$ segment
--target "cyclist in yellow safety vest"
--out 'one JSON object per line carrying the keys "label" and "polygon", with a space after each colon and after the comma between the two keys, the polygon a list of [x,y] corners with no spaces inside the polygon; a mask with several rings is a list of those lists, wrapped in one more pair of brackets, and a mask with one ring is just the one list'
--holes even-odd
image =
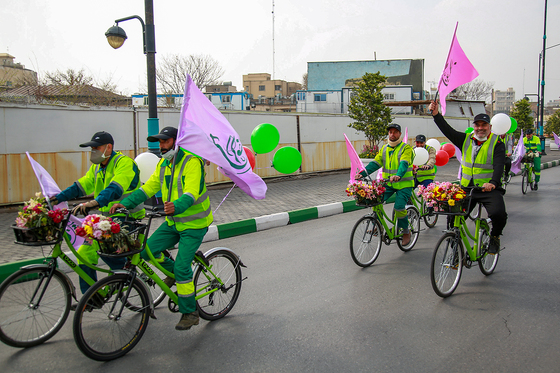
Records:
{"label": "cyclist in yellow safety vest", "polygon": [[[147,244],[156,259],[163,267],[174,274],[175,278],[168,277],[163,281],[170,287],[176,283],[179,302],[179,310],[182,315],[179,323],[175,326],[175,330],[186,330],[199,323],[199,316],[196,308],[195,293],[191,264],[213,219],[210,202],[205,183],[204,161],[199,157],[179,147],[175,150],[175,143],[177,136],[177,129],[173,127],[165,127],[156,135],[148,137],[147,141],[158,142],[163,157],[158,163],[154,172],[143,186],[120,203],[113,206],[112,211],[120,207],[133,208],[154,195],[161,190],[164,201],[164,211],[167,216],[165,222],[149,237]],[[177,257],[174,261],[162,255],[162,251],[179,243]],[[144,260],[150,260],[144,250],[141,254]]]}
{"label": "cyclist in yellow safety vest", "polygon": [[533,135],[533,129],[528,129],[525,136],[523,140],[525,148],[527,154],[531,154],[532,156],[535,174],[535,179],[534,190],[538,190],[538,184],[540,180],[541,170],[541,161],[540,152],[542,152],[540,139],[536,136]]}
{"label": "cyclist in yellow safety vest", "polygon": [[461,186],[466,187],[479,186],[483,191],[474,191],[470,206],[472,210],[477,201],[484,206],[492,223],[492,227],[488,253],[493,254],[498,253],[500,249],[500,241],[499,237],[502,233],[507,221],[507,215],[503,195],[505,191],[501,186],[501,179],[504,171],[505,157],[505,145],[495,134],[491,133],[490,117],[484,113],[476,115],[473,122],[474,131],[469,134],[457,131],[448,124],[438,110],[438,102],[432,101],[429,108],[432,113],[434,121],[444,135],[456,146],[462,150],[461,169]]}
{"label": "cyclist in yellow safety vest", "polygon": [[423,165],[417,167],[416,174],[415,187],[419,185],[427,186],[434,181],[435,174],[436,150],[432,147],[426,144],[426,136],[422,134],[416,135],[416,148],[424,148],[428,151],[429,155],[429,160]]}
{"label": "cyclist in yellow safety vest", "polygon": [[[122,215],[110,215],[110,207],[140,187],[140,171],[134,160],[120,152],[113,151],[114,143],[113,137],[109,133],[102,131],[94,134],[91,141],[81,144],[80,147],[92,147],[90,160],[92,164],[86,174],[72,185],[52,198],[53,205],[80,197],[84,197],[93,193],[94,199],[86,203],[81,204],[74,209],[73,214],[81,213],[85,216],[91,209],[98,208],[101,214],[111,217],[114,221],[124,220]],[[86,262],[96,265],[99,258],[97,252],[99,248],[96,240],[90,242],[86,241],[77,251]],[[108,264],[111,269],[121,269],[126,262],[126,258],[113,258],[103,257],[102,260]],[[78,260],[80,266],[93,280],[97,282],[97,272]],[[142,219],[146,213],[142,206],[131,211],[131,216],[136,219]],[[90,287],[80,276],[80,288],[83,294]]]}
{"label": "cyclist in yellow safety vest", "polygon": [[412,170],[412,163],[414,155],[412,147],[402,141],[401,136],[401,126],[393,122],[387,127],[388,131],[388,143],[383,146],[376,156],[357,177],[360,178],[371,174],[382,167],[382,178],[388,180],[388,183],[384,196],[385,201],[396,193],[395,203],[394,204],[395,216],[398,220],[397,225],[403,234],[402,243],[405,246],[409,244],[411,237],[406,209],[406,205],[411,196],[414,185],[414,178]]}

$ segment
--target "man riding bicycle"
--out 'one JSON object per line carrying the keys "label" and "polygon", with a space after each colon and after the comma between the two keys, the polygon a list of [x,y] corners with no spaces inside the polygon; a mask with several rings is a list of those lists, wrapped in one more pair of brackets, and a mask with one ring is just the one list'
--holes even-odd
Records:
{"label": "man riding bicycle", "polygon": [[501,186],[501,179],[504,171],[505,155],[505,146],[495,134],[491,133],[490,117],[486,113],[475,115],[474,120],[474,131],[469,134],[457,131],[448,124],[438,110],[438,102],[432,101],[429,108],[432,113],[434,121],[444,135],[456,146],[462,150],[461,169],[461,186],[466,187],[475,186],[482,187],[482,191],[473,191],[471,209],[473,208],[476,202],[481,203],[485,208],[492,222],[492,228],[489,247],[489,253],[498,253],[500,249],[500,241],[499,237],[502,233],[507,221],[507,215],[503,196],[505,192]]}
{"label": "man riding bicycle", "polygon": [[436,149],[426,144],[426,136],[420,134],[416,136],[416,148],[425,148],[429,154],[429,158],[425,165],[418,166],[417,171],[416,169],[415,187],[419,185],[426,187],[431,183],[434,182],[435,173],[436,153]]}
{"label": "man riding bicycle", "polygon": [[357,177],[360,178],[371,174],[382,167],[382,178],[390,180],[383,197],[385,201],[396,193],[396,197],[394,205],[395,215],[398,220],[397,226],[403,231],[402,245],[407,246],[410,242],[411,236],[407,214],[406,207],[407,202],[411,196],[412,190],[414,186],[414,177],[412,171],[412,163],[414,155],[412,148],[401,140],[401,126],[393,122],[387,127],[388,131],[388,143],[383,146],[376,156]]}
{"label": "man riding bicycle", "polygon": [[532,159],[534,167],[535,177],[534,190],[538,190],[538,182],[540,181],[541,167],[541,161],[540,152],[542,151],[540,139],[536,136],[533,135],[533,129],[528,129],[525,136],[523,140],[526,151],[526,155],[530,161]]}
{"label": "man riding bicycle", "polygon": [[[210,202],[205,183],[204,161],[199,157],[179,147],[175,148],[177,129],[173,127],[165,127],[156,135],[148,137],[147,141],[158,142],[163,157],[158,163],[154,172],[146,183],[140,189],[123,200],[121,204],[115,204],[110,211],[114,212],[119,207],[130,209],[140,204],[161,190],[164,201],[164,212],[167,216],[165,222],[149,237],[147,244],[157,261],[167,270],[175,274],[175,279],[168,277],[163,281],[170,287],[176,282],[179,302],[179,310],[182,315],[179,323],[175,326],[175,330],[186,330],[199,323],[199,315],[196,308],[195,291],[191,264],[213,219]],[[177,256],[175,262],[167,257],[161,252],[172,247],[179,243]],[[149,258],[145,250],[140,253],[144,260],[148,262]]]}

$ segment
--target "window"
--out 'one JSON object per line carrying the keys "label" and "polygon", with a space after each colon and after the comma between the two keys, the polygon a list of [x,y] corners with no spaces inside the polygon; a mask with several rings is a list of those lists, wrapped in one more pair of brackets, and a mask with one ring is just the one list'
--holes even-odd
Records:
{"label": "window", "polygon": [[275,85],[275,91],[282,91],[282,89],[281,85]]}
{"label": "window", "polygon": [[305,101],[306,97],[306,92],[297,92],[297,100],[300,101]]}
{"label": "window", "polygon": [[395,94],[393,93],[388,93],[384,94],[384,100],[395,100]]}
{"label": "window", "polygon": [[314,94],[314,102],[316,102],[325,101],[326,103],[326,94]]}
{"label": "window", "polygon": [[265,91],[265,85],[259,85],[259,91]]}
{"label": "window", "polygon": [[224,103],[230,103],[231,101],[231,96],[229,95],[223,95],[221,98],[221,102]]}
{"label": "window", "polygon": [[146,106],[149,106],[149,103],[148,96],[144,96],[143,102],[145,103],[142,105]]}

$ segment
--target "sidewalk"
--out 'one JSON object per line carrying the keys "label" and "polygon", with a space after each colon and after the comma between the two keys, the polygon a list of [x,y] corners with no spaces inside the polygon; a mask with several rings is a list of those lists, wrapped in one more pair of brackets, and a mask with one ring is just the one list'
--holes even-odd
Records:
{"label": "sidewalk", "polygon": [[[292,176],[278,179],[266,180],[268,188],[266,199],[258,201],[249,197],[236,186],[216,212],[215,210],[230,190],[232,184],[210,186],[209,191],[214,217],[214,222],[205,238],[206,242],[253,232],[289,224],[355,210],[360,208],[355,206],[353,199],[346,196],[345,190],[349,177],[349,170],[332,172]],[[28,260],[42,257],[41,247],[31,247],[14,244],[14,234],[11,227],[17,215],[17,208],[0,208],[0,239],[2,243],[0,247],[0,276],[1,278],[3,264]],[[437,181],[456,181],[459,163],[454,157],[447,165],[438,168]],[[542,158],[543,170],[560,164],[560,151],[548,151],[547,155]],[[49,248],[45,247],[45,255]],[[543,182],[547,182],[546,175]]]}

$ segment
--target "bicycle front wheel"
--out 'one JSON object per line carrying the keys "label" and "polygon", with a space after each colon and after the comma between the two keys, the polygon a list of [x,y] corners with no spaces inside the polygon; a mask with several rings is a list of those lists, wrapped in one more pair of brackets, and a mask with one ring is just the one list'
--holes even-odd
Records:
{"label": "bicycle front wheel", "polygon": [[377,219],[371,216],[364,216],[357,221],[352,230],[350,240],[350,252],[353,260],[358,266],[367,267],[374,263],[378,257],[381,249],[383,231],[381,225]]}
{"label": "bicycle front wheel", "polygon": [[[153,302],[154,308],[158,306],[165,299],[166,295],[164,291],[150,278],[143,272],[139,272],[138,277],[143,280],[146,284],[151,293]],[[161,253],[168,258],[173,259],[173,254],[176,254],[177,248],[172,248],[174,249],[165,250]],[[157,276],[165,280],[166,275],[155,266],[153,264],[151,267]]]}
{"label": "bicycle front wheel", "polygon": [[69,285],[63,275],[56,270],[49,282],[47,268],[36,268],[27,270],[23,269],[16,272],[7,278],[0,286],[0,340],[8,345],[15,347],[30,347],[43,343],[55,335],[64,324],[70,311],[71,293]]}
{"label": "bicycle front wheel", "polygon": [[[240,294],[242,279],[241,263],[238,257],[234,254],[226,250],[219,250],[206,257],[206,261],[209,263],[208,270],[206,267],[199,265],[194,276],[194,280],[196,295],[202,297],[196,301],[200,317],[206,320],[216,320],[221,318],[228,314],[234,306]],[[202,295],[208,292],[212,292],[203,296]]]}
{"label": "bicycle front wheel", "polygon": [[418,239],[420,228],[420,215],[417,209],[413,206],[409,206],[406,210],[407,210],[407,214],[409,225],[409,230],[411,234],[410,242],[406,245],[402,245],[402,237],[396,239],[397,245],[402,251],[407,252],[411,250],[414,246]]}
{"label": "bicycle front wheel", "polygon": [[[149,296],[142,282],[137,278],[131,283],[129,274],[114,274],[99,281],[85,293],[78,304],[73,321],[73,332],[75,341],[79,349],[89,358],[100,361],[106,361],[115,359],[124,355],[134,348],[143,335],[147,327],[151,310],[150,309]],[[103,297],[97,291],[105,291],[107,295]],[[126,294],[128,290],[131,290],[127,298]]]}
{"label": "bicycle front wheel", "polygon": [[488,254],[488,248],[490,241],[490,236],[487,229],[484,229],[480,238],[480,244],[479,255],[482,255],[477,259],[479,266],[480,270],[485,276],[491,275],[494,271],[497,265],[499,257],[499,252],[495,254]]}
{"label": "bicycle front wheel", "polygon": [[423,199],[422,204],[422,215],[425,223],[427,227],[432,228],[436,225],[438,218],[438,214],[434,214],[433,208],[429,208],[426,204],[426,203]]}
{"label": "bicycle front wheel", "polygon": [[525,194],[526,194],[529,182],[528,178],[528,174],[526,170],[524,170],[522,176],[522,183],[521,185],[522,189],[522,193]]}
{"label": "bicycle front wheel", "polygon": [[462,274],[463,252],[462,242],[457,234],[449,232],[443,235],[438,242],[435,249],[432,257],[430,277],[433,289],[438,296],[445,298],[449,296],[454,292],[458,285]]}

